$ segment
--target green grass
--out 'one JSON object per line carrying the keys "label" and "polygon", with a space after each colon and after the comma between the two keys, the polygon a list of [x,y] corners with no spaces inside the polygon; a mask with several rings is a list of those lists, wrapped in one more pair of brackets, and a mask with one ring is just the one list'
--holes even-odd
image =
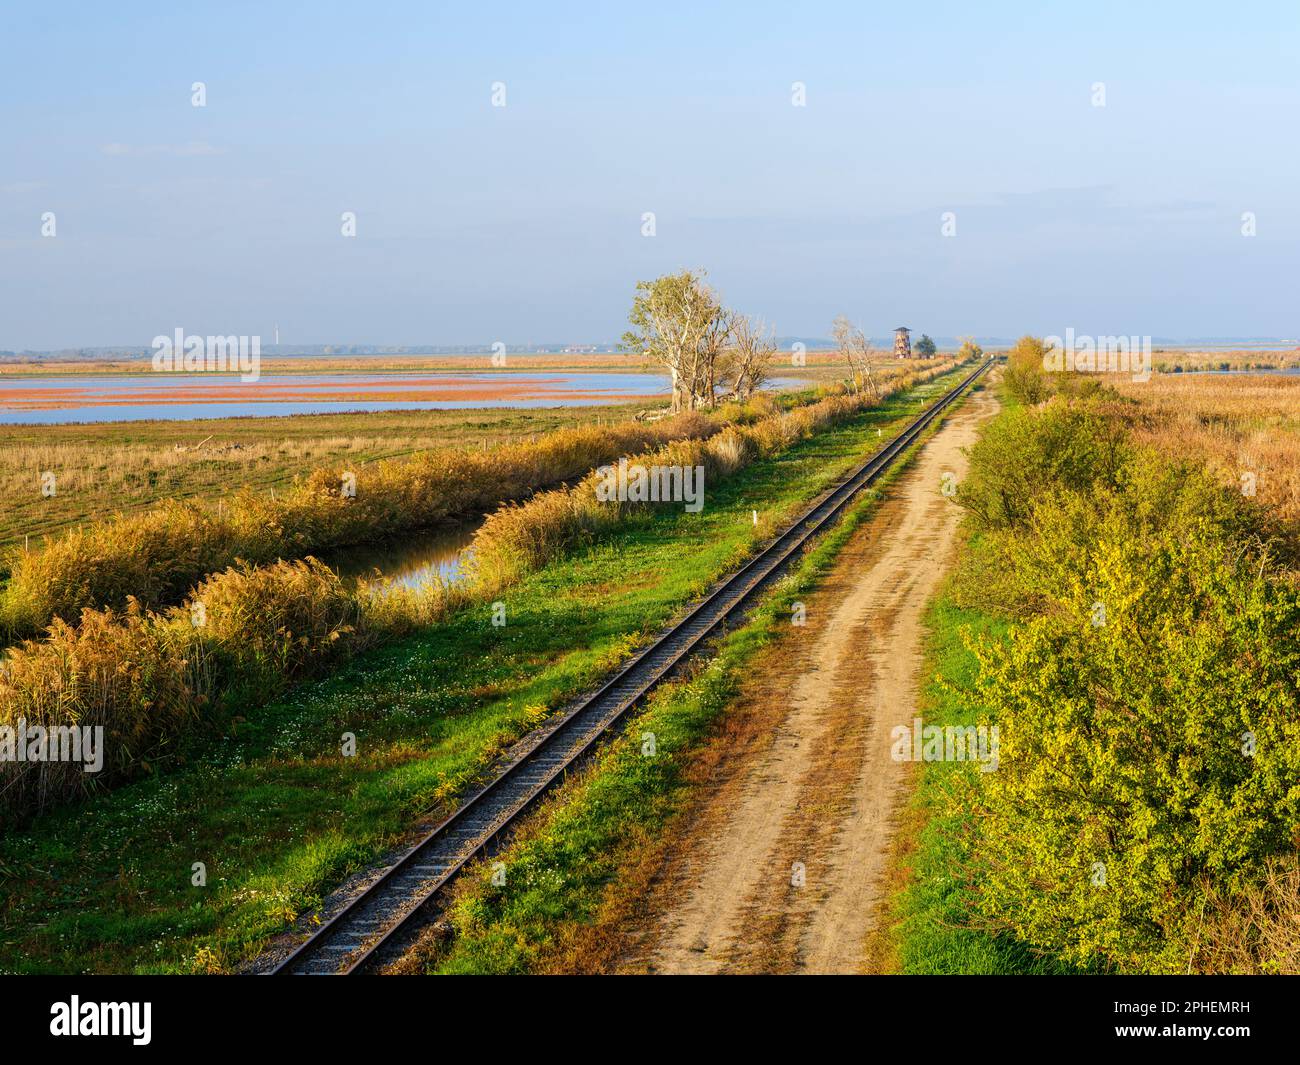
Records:
{"label": "green grass", "polygon": [[[909,884],[893,904],[898,969],[907,974],[1030,974],[1063,973],[1070,970],[1006,936],[992,934],[971,924],[968,878],[975,866],[976,838],[967,802],[979,769],[967,762],[923,762],[918,765],[917,787],[911,800],[913,819],[922,823],[910,861],[913,870]],[[968,638],[999,638],[1008,630],[1005,620],[958,606],[943,593],[931,605],[927,614],[926,684],[922,693],[921,716],[929,723],[961,726],[978,724],[982,709],[967,699],[978,671],[978,662],[968,646]]]}
{"label": "green grass", "polygon": [[[966,372],[962,369],[741,472],[711,492],[701,515],[654,509],[619,533],[534,574],[505,595],[508,625],[493,629],[487,608],[470,609],[425,632],[360,658],[342,673],[247,714],[233,735],[177,752],[184,765],[42,818],[0,841],[0,970],[31,972],[186,971],[235,967],[344,878],[394,845],[419,815],[446,805],[482,773],[504,746],[605,673],[712,581],[754,549],[753,508],[771,520],[788,515],[878,445],[877,428],[888,432]],[[343,732],[356,734],[359,754],[347,760],[338,755]],[[207,886],[190,886],[194,862],[206,863]]]}
{"label": "green grass", "polygon": [[[557,793],[493,862],[505,863],[505,884],[493,884],[485,866],[464,885],[450,913],[456,934],[446,953],[429,961],[428,972],[451,974],[522,974],[547,970],[575,930],[594,921],[610,892],[619,890],[620,870],[636,860],[646,840],[657,840],[690,797],[690,782],[683,776],[689,760],[736,693],[742,676],[757,653],[788,625],[792,603],[812,590],[856,529],[869,517],[887,488],[913,458],[919,445],[915,445],[853,506],[843,520],[813,547],[744,624],[720,640],[716,656],[687,680],[662,686],[620,737],[603,751],[590,770]],[[655,738],[654,756],[643,754],[643,736],[651,732]],[[921,437],[926,440],[938,428],[936,423]]]}

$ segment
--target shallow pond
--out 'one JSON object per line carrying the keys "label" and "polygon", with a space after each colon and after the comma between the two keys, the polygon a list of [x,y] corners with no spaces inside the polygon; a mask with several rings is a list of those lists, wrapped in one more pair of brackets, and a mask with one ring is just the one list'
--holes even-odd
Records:
{"label": "shallow pond", "polygon": [[[485,373],[362,373],[266,375],[246,383],[236,374],[187,373],[24,377],[0,377],[0,423],[32,425],[150,420],[190,420],[208,418],[409,410],[590,406],[643,400],[664,401],[670,393],[668,377],[653,373],[571,372],[517,372]],[[800,383],[787,377],[770,381],[768,388],[788,387]]]}

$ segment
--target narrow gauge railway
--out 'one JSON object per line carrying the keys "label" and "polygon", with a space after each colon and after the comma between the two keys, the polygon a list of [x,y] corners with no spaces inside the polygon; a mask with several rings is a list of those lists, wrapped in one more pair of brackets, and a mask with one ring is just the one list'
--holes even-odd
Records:
{"label": "narrow gauge railway", "polygon": [[434,911],[445,887],[471,860],[486,854],[538,800],[619,726],[658,684],[694,656],[703,644],[730,622],[742,618],[758,597],[788,570],[800,551],[842,515],[855,498],[883,474],[936,419],[963,395],[994,363],[986,360],[835,487],[823,494],[810,508],[744,566],[724,580],[592,694],[586,696],[538,731],[524,751],[386,870],[271,970],[272,974],[309,975],[347,975],[365,972],[392,958]]}

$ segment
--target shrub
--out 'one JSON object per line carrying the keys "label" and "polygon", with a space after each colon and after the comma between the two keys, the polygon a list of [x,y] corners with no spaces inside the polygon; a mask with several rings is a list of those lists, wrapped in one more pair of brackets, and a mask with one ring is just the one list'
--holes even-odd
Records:
{"label": "shrub", "polygon": [[[958,584],[1028,620],[1005,640],[977,645],[981,669],[976,695],[1000,730],[999,770],[979,777],[977,808],[979,874],[972,896],[980,920],[1079,966],[1136,971],[1187,970],[1208,898],[1221,909],[1228,899],[1249,899],[1272,860],[1295,850],[1300,834],[1300,589],[1287,580],[1258,536],[1259,515],[1210,476],[1127,441],[1120,406],[1066,401],[1059,396],[1043,408],[1004,412],[972,451],[971,471],[960,492],[977,535]],[[1219,913],[1215,935],[1234,943],[1231,920]]]}
{"label": "shrub", "polygon": [[1032,336],[1023,336],[1008,352],[1007,363],[1003,376],[1004,385],[1013,396],[1021,402],[1032,406],[1042,402],[1052,393],[1044,368],[1044,359],[1048,350],[1045,342]]}
{"label": "shrub", "polygon": [[[1237,887],[1269,857],[1294,846],[1300,815],[1300,653],[1293,636],[1300,623],[1300,593],[1269,579],[1266,567],[1212,536],[1133,538],[1126,519],[1112,511],[1090,556],[1089,580],[1070,589],[1054,613],[1035,618],[1008,642],[981,647],[980,694],[1001,729],[1000,769],[985,776],[980,823],[986,876],[979,889],[979,907],[992,922],[1079,965],[1103,961],[1126,971],[1172,970],[1186,964],[1187,925],[1201,878]],[[1096,603],[1104,605],[1104,623],[1097,624]],[[1104,869],[1104,885],[1095,883],[1098,868]]]}
{"label": "shrub", "polygon": [[1087,404],[1058,400],[1042,410],[1021,409],[1008,411],[990,424],[972,449],[969,473],[958,489],[957,500],[971,515],[977,531],[1026,527],[1037,499],[1045,493],[1086,490],[1095,485],[1117,486],[1120,470],[1130,454],[1123,428]]}

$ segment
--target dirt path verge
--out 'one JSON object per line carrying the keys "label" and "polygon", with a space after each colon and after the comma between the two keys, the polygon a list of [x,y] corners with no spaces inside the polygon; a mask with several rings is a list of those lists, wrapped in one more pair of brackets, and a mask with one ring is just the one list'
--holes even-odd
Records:
{"label": "dirt path verge", "polygon": [[915,718],[923,650],[923,613],[955,551],[959,510],[940,490],[947,474],[959,480],[967,469],[965,452],[997,405],[986,390],[972,395],[925,446],[873,518],[847,543],[820,588],[806,600],[807,620],[758,656],[752,676],[701,764],[706,769],[693,806],[655,875],[646,911],[619,966],[623,971],[673,973],[762,972],[850,973],[862,970],[882,891],[882,877],[894,824],[910,782],[910,765],[892,761],[890,732]]}

